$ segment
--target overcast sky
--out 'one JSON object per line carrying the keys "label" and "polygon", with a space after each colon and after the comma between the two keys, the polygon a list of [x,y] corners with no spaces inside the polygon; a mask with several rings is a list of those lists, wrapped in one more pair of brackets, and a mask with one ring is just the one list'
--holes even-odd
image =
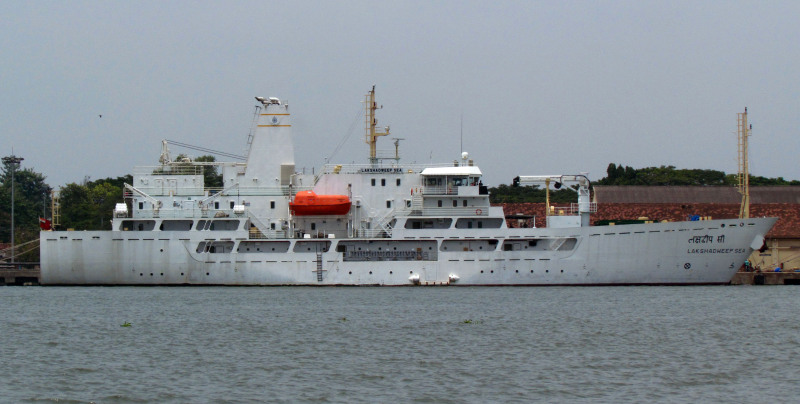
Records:
{"label": "overcast sky", "polygon": [[[355,122],[365,93],[376,84],[380,125],[391,125],[392,137],[402,137],[401,152],[407,162],[446,162],[458,158],[462,115],[464,148],[482,169],[486,185],[508,184],[515,175],[568,174],[589,171],[592,181],[603,177],[609,162],[637,167],[668,165],[737,172],[736,114],[748,107],[753,130],[751,141],[752,174],[800,180],[800,1],[608,1],[402,1],[398,2],[270,1],[9,1],[0,2],[0,155],[24,156],[23,166],[41,172],[52,186],[131,173],[133,166],[157,164],[162,138],[238,154],[243,153],[257,95],[288,100],[293,118],[297,169],[320,167],[339,142],[351,135],[332,162],[366,162],[368,147],[363,141],[363,118]],[[391,140],[383,138],[377,148],[392,149]],[[172,153],[201,154],[173,146]]]}

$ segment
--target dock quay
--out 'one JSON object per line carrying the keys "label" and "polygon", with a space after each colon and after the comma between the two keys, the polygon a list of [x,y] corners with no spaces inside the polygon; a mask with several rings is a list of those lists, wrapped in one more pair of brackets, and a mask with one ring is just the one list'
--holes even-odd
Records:
{"label": "dock quay", "polygon": [[39,262],[19,262],[15,263],[0,263],[0,286],[5,285],[15,285],[20,286],[35,285],[39,285],[41,272]]}
{"label": "dock quay", "polygon": [[800,272],[783,272],[737,272],[731,280],[731,285],[800,285]]}

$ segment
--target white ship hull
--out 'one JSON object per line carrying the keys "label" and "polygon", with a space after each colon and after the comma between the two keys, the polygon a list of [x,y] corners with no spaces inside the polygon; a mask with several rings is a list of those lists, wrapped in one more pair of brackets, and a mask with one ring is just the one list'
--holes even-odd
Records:
{"label": "white ship hull", "polygon": [[[188,158],[172,161],[166,140],[157,166],[134,167],[132,184],[125,184],[124,202],[115,207],[110,231],[58,231],[41,233],[41,284],[54,285],[527,285],[726,284],[755,247],[759,249],[776,218],[720,220],[590,227],[590,214],[595,211],[587,175],[519,176],[512,183],[561,187],[567,181],[576,192],[578,203],[560,207],[548,206],[547,228],[532,228],[535,222],[516,217],[518,228],[509,228],[502,208],[492,206],[480,170],[464,151],[456,164],[420,165],[400,163],[397,138],[394,157],[377,157],[376,139],[389,133],[377,129],[374,87],[366,98],[366,139],[370,146],[369,165],[327,165],[311,175],[295,170],[289,107],[278,98],[258,98],[245,162],[193,162]],[[222,188],[210,189],[204,181],[209,168],[222,170]]]}
{"label": "white ship hull", "polygon": [[[370,242],[391,245],[394,239],[333,239],[327,252],[295,252],[295,245],[289,245],[289,251],[280,253],[262,252],[197,252],[198,243],[209,241],[208,232],[186,231],[123,232],[119,231],[75,231],[42,232],[41,283],[45,285],[387,285],[657,285],[726,284],[777,219],[763,218],[584,227],[561,229],[516,229],[484,230],[467,238],[448,238],[443,231],[429,233],[423,238],[404,238],[405,248],[414,242],[435,243],[436,260],[426,256],[414,256],[416,248],[411,248],[411,256],[399,257],[367,250]],[[561,248],[506,251],[501,248],[506,240],[574,240]],[[485,240],[498,240],[495,250],[444,251],[445,240],[483,246]],[[345,242],[365,244],[364,255],[359,261],[348,260],[346,252],[337,252],[336,242]],[[215,234],[215,240],[240,242],[247,239],[247,232],[232,231]]]}

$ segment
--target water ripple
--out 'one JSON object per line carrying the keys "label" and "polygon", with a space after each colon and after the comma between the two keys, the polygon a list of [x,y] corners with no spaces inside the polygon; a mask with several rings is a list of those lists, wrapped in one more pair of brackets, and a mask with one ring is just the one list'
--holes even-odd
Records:
{"label": "water ripple", "polygon": [[472,403],[495,402],[674,402],[719,401],[742,402],[789,401],[800,394],[797,382],[800,326],[794,317],[800,298],[793,287],[470,288],[8,288],[0,288],[4,310],[0,311],[0,371],[3,401],[77,403],[201,402],[356,403],[361,402]]}

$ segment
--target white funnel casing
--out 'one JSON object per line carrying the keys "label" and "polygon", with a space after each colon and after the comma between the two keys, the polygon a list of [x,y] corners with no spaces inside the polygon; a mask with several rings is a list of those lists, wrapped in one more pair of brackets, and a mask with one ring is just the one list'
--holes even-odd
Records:
{"label": "white funnel casing", "polygon": [[291,132],[291,122],[288,105],[275,98],[270,98],[270,102],[266,104],[258,116],[257,124],[247,158],[246,169],[242,183],[251,186],[284,186],[289,184],[295,165],[293,143]]}

